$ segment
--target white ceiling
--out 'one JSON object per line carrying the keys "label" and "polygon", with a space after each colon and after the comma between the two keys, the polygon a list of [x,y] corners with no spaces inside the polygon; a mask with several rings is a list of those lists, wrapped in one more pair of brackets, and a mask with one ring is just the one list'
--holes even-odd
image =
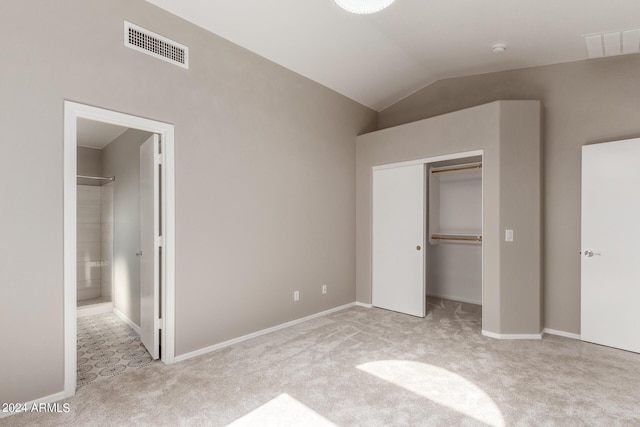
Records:
{"label": "white ceiling", "polygon": [[[146,0],[166,10],[374,109],[380,110],[436,80],[452,77],[587,59],[587,51],[583,35],[640,27],[640,0],[398,0],[382,12],[371,15],[353,15],[342,10],[331,0]],[[507,52],[495,55],[490,48],[497,43],[507,44]],[[148,28],[160,34],[163,28]]]}
{"label": "white ceiling", "polygon": [[83,147],[99,149],[103,148],[127,130],[127,128],[86,119],[79,118],[77,121],[77,145]]}

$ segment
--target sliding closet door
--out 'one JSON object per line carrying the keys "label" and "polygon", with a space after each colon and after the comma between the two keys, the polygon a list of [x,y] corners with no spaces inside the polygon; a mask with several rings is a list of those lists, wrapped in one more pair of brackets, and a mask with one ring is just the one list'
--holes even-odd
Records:
{"label": "sliding closet door", "polygon": [[640,299],[640,271],[638,259],[640,200],[638,193],[640,186],[640,169],[637,164],[640,157],[640,138],[621,141],[584,146],[582,152],[582,231],[581,294],[581,338],[586,341],[640,353],[640,311],[637,306]]}
{"label": "sliding closet door", "polygon": [[425,206],[425,165],[417,165],[373,170],[372,217],[372,304],[377,307],[421,317],[425,316],[426,297],[424,276]]}

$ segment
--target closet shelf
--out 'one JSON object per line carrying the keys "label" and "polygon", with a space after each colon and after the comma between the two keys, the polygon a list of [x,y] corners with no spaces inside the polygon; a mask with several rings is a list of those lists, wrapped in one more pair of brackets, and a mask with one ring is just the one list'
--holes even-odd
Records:
{"label": "closet shelf", "polygon": [[450,234],[434,234],[430,236],[432,240],[446,240],[461,241],[465,241],[482,242],[482,235],[470,235],[454,234],[456,235]]}

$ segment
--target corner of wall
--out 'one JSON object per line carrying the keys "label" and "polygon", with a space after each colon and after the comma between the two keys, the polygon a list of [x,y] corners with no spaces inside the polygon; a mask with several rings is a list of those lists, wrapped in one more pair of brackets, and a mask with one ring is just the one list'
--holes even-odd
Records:
{"label": "corner of wall", "polygon": [[[540,101],[501,101],[500,106],[500,217],[500,282],[501,306],[500,333],[538,333],[542,328],[541,223],[542,219],[541,204],[541,164]],[[513,241],[508,243],[504,237],[506,229],[513,230]]]}

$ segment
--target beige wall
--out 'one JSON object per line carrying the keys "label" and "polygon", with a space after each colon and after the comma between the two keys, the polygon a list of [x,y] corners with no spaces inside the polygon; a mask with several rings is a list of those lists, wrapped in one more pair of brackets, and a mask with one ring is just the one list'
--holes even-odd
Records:
{"label": "beige wall", "polygon": [[544,106],[543,127],[543,188],[544,318],[544,327],[580,334],[580,201],[581,145],[640,136],[638,71],[640,67],[640,54],[611,58],[570,63],[443,80],[431,85],[379,113],[379,127],[385,128],[500,99],[539,99]]}
{"label": "beige wall", "polygon": [[[103,176],[102,171],[102,163],[103,157],[102,150],[84,147],[77,147],[77,174],[85,176]],[[99,186],[103,184],[103,182],[95,180],[96,181],[88,180],[82,180],[82,185],[90,185]]]}
{"label": "beige wall", "polygon": [[112,185],[113,191],[113,297],[114,307],[136,324],[140,326],[140,262],[136,254],[140,249],[140,211],[139,207],[140,145],[148,139],[152,134],[130,128],[104,148],[103,167],[105,175],[117,177]]}
{"label": "beige wall", "polygon": [[[0,36],[13,42],[4,50],[0,70],[0,123],[4,135],[0,150],[0,232],[6,244],[0,245],[0,336],[11,345],[0,352],[0,402],[26,401],[59,392],[63,385],[63,105],[65,99],[175,124],[176,222],[176,356],[355,300],[355,201],[355,135],[376,128],[376,113],[334,92],[140,0],[70,0],[62,2],[27,0],[3,0],[0,16]],[[125,19],[191,47],[189,71],[123,47],[123,23]],[[300,290],[302,300],[293,304],[293,290]],[[328,294],[322,297],[320,290],[323,283],[329,284]]]}
{"label": "beige wall", "polygon": [[[541,106],[538,101],[524,103],[520,108],[507,108],[519,101],[501,101],[500,122],[500,157],[499,161],[500,185],[500,230],[499,234],[500,250],[500,301],[501,333],[510,334],[540,333],[543,329],[542,302],[542,213]],[[505,229],[513,229],[514,237],[513,242],[505,242]]]}
{"label": "beige wall", "polygon": [[[359,136],[357,140],[356,171],[356,240],[357,262],[356,271],[357,301],[371,303],[371,187],[372,167],[381,165],[478,150],[483,151],[483,330],[498,334],[537,334],[541,331],[540,290],[540,229],[540,104],[536,101],[501,101],[443,115]],[[517,239],[512,243],[505,243],[503,237],[505,228],[513,228]]]}

